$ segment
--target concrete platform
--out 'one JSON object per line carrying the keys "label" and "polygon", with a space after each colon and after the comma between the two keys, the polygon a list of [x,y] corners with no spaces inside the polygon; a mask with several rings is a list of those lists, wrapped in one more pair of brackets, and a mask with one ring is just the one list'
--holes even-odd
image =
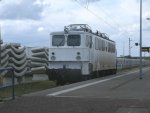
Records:
{"label": "concrete platform", "polygon": [[119,108],[116,113],[149,113],[147,109],[143,108]]}
{"label": "concrete platform", "polygon": [[33,113],[150,113],[150,69],[148,68],[144,70],[143,80],[139,80],[139,73],[138,71],[129,73],[128,74],[118,75],[113,75],[101,78],[91,80],[73,84],[59,87],[38,92],[27,95],[24,96],[19,98],[14,101],[9,101],[0,105],[0,112],[3,113],[28,113],[26,112]]}

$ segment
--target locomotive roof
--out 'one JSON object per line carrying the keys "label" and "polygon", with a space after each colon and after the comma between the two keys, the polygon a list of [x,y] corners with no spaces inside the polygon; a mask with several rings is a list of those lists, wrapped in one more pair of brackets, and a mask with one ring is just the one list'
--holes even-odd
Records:
{"label": "locomotive roof", "polygon": [[56,32],[52,32],[51,35],[52,35],[56,34],[54,35],[58,34],[56,35],[61,34],[88,34],[86,33],[92,34],[96,36],[100,37],[106,40],[114,42],[114,41],[109,39],[108,35],[106,33],[102,33],[98,31],[95,32],[97,33],[92,32],[91,27],[89,25],[85,24],[71,24],[67,26],[64,26],[64,31]]}
{"label": "locomotive roof", "polygon": [[[69,31],[68,34],[90,34],[101,37],[102,38],[109,41],[114,42],[115,42],[115,41],[108,39],[110,38],[105,38],[100,36],[95,33],[91,32],[79,31]],[[56,32],[51,32],[50,35],[62,35],[66,33],[63,31],[58,31]]]}

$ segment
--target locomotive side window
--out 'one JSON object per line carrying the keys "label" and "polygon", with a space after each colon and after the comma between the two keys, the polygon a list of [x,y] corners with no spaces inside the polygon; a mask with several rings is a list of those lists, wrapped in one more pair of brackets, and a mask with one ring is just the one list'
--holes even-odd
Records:
{"label": "locomotive side window", "polygon": [[105,51],[105,42],[106,41],[102,40],[102,51]]}
{"label": "locomotive side window", "polygon": [[81,38],[80,35],[68,35],[67,44],[69,46],[80,46],[81,42]]}
{"label": "locomotive side window", "polygon": [[116,53],[115,52],[115,45],[110,43],[108,43],[108,52]]}
{"label": "locomotive side window", "polygon": [[105,48],[107,49],[104,50],[108,51],[108,42],[106,40],[105,44]]}
{"label": "locomotive side window", "polygon": [[98,38],[95,38],[95,49],[98,50],[99,49],[98,44],[99,46],[98,42],[99,44]]}
{"label": "locomotive side window", "polygon": [[111,52],[111,45],[112,44],[108,43],[108,52]]}
{"label": "locomotive side window", "polygon": [[89,39],[89,47],[92,48],[92,36],[90,36]]}
{"label": "locomotive side window", "polygon": [[115,53],[115,45],[113,45],[113,53]]}
{"label": "locomotive side window", "polygon": [[87,35],[86,38],[85,45],[90,48],[92,47],[92,37]]}
{"label": "locomotive side window", "polygon": [[102,40],[100,38],[100,49],[102,52]]}
{"label": "locomotive side window", "polygon": [[63,35],[53,35],[52,38],[52,46],[64,46],[65,42],[65,36]]}
{"label": "locomotive side window", "polygon": [[100,51],[100,39],[98,39],[98,48]]}
{"label": "locomotive side window", "polygon": [[89,44],[89,38],[90,37],[86,36],[86,39],[85,44],[87,48]]}
{"label": "locomotive side window", "polygon": [[106,50],[107,52],[107,47],[105,46],[107,46],[105,41],[97,38],[95,38],[95,48],[96,50],[105,51]]}

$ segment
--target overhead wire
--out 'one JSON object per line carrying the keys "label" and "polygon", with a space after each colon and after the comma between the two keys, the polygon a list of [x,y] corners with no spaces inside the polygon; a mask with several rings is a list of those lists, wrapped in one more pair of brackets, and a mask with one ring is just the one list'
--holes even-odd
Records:
{"label": "overhead wire", "polygon": [[[89,0],[87,0],[87,2],[86,5],[88,5],[88,6],[85,7],[85,6],[82,5],[78,0],[73,0],[78,3],[81,7],[85,8],[89,12],[100,20],[103,21],[106,24],[111,27],[112,29],[120,32],[120,30],[118,29],[118,26],[125,34],[127,35],[127,37],[131,37],[130,33],[126,30],[124,28],[122,28],[118,22],[116,22],[112,17],[111,20],[117,25],[117,27],[115,27],[111,24],[104,20],[102,17],[99,16],[97,14],[90,10],[88,7],[89,6]],[[100,8],[103,11],[104,14],[109,16],[108,17],[110,17],[110,15],[104,9]],[[126,33],[128,33],[126,34]],[[128,35],[127,34],[128,34]]]}
{"label": "overhead wire", "polygon": [[110,24],[101,17],[99,16],[88,8],[82,5],[78,0],[74,0],[75,2],[79,4],[79,5],[85,9],[90,13],[96,17],[98,17],[96,18],[102,21],[113,29],[113,30],[118,31],[120,31],[118,29]]}

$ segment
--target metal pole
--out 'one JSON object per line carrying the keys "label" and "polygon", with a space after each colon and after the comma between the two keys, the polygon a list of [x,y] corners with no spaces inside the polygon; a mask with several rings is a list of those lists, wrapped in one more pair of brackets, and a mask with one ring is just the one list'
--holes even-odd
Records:
{"label": "metal pole", "polygon": [[0,68],[1,66],[1,42],[2,44],[1,35],[1,24],[0,27]]}
{"label": "metal pole", "polygon": [[131,56],[131,52],[130,41],[131,41],[129,36],[129,58]]}
{"label": "metal pole", "polygon": [[124,68],[125,56],[125,43],[123,41],[123,63],[122,67]]}
{"label": "metal pole", "polygon": [[0,72],[6,70],[11,72],[12,76],[12,98],[14,101],[15,97],[15,82],[14,69],[12,67],[9,67],[5,68],[0,68]]}
{"label": "metal pole", "polygon": [[125,55],[125,43],[123,41],[123,58]]}
{"label": "metal pole", "polygon": [[[1,23],[0,26],[0,68],[1,66],[1,42],[2,44],[1,35]],[[0,0],[1,1],[3,0]]]}
{"label": "metal pole", "polygon": [[139,79],[142,79],[143,78],[142,71],[142,0],[140,0],[140,72]]}
{"label": "metal pole", "polygon": [[12,74],[12,99],[15,100],[15,83],[14,74],[14,70],[11,70]]}

